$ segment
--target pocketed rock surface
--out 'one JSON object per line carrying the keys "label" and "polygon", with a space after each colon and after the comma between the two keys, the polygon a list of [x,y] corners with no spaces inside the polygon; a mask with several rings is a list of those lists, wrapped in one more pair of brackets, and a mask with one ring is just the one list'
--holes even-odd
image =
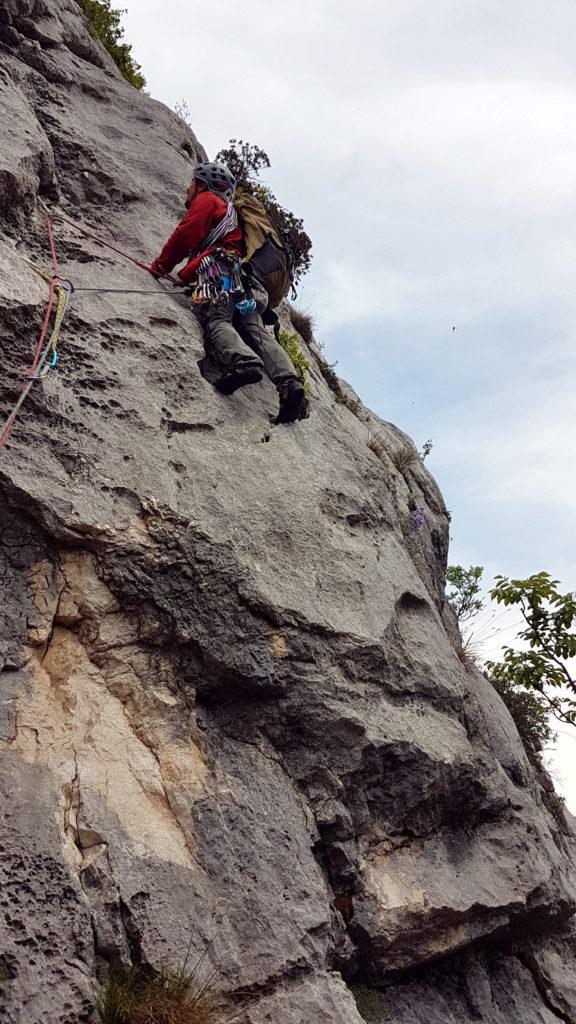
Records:
{"label": "pocketed rock surface", "polygon": [[[0,806],[0,1017],[9,1024],[92,1023],[102,965],[180,963],[203,952],[229,1002],[247,997],[250,1024],[551,1024],[576,1018],[574,830],[544,776],[533,772],[506,707],[480,673],[457,657],[458,633],[443,595],[449,521],[441,493],[404,433],[367,411],[342,381],[351,408],[338,402],[320,372],[319,349],[301,343],[310,361],[312,416],[295,426],[271,427],[278,400],[269,381],[224,399],[199,374],[203,343],[191,311],[141,270],[62,223],[54,225],[61,274],[76,286],[63,328],[59,364],[33,390],[0,457]],[[144,261],[153,258],[181,212],[182,195],[203,148],[175,113],[126,84],[90,34],[74,0],[6,0],[0,12],[0,325],[2,344],[1,409],[8,412],[26,375],[46,306],[48,287],[20,257],[50,270],[43,202]],[[150,295],[83,292],[81,288],[149,289]]]}

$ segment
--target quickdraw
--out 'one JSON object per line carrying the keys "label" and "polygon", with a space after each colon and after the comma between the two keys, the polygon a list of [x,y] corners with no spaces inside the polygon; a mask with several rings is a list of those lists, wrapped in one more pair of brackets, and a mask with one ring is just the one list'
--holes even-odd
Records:
{"label": "quickdraw", "polygon": [[198,264],[196,283],[190,294],[191,305],[198,306],[205,304],[213,304],[225,306],[232,295],[236,300],[236,309],[244,316],[256,310],[256,304],[253,298],[247,296],[241,273],[241,262],[235,252],[218,249],[212,254],[207,254],[201,258]]}
{"label": "quickdraw", "polygon": [[244,290],[240,274],[240,264],[236,253],[218,249],[213,253],[202,256],[199,261],[196,276],[196,282],[190,294],[191,303],[196,306],[206,303],[226,305],[230,294],[243,294]]}
{"label": "quickdraw", "polygon": [[[56,365],[58,358],[57,347],[62,324],[72,287],[70,283],[59,278],[58,273],[58,265],[51,225],[48,217],[47,224],[53,274],[49,275],[26,260],[33,271],[49,284],[49,296],[40,334],[34,353],[32,363],[15,404],[5,420],[0,437],[0,448],[4,446],[11,432],[19,411],[26,399],[35,381],[44,378],[52,367]],[[46,337],[55,300],[56,306],[52,330],[47,341]]]}
{"label": "quickdraw", "polygon": [[[34,379],[43,379],[51,368],[56,365],[58,358],[58,351],[57,347],[62,324],[70,296],[73,291],[73,287],[69,281],[59,278],[51,280],[50,275],[30,264],[31,268],[43,279],[49,283],[51,287],[54,281],[54,289],[57,299],[53,329],[43,354],[39,358],[38,365],[34,367],[35,372],[33,374]],[[49,355],[51,361],[46,365]]]}

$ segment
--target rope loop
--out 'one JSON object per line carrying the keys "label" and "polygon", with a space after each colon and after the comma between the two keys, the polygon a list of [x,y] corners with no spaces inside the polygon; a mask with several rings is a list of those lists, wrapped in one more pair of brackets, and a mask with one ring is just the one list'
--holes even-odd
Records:
{"label": "rope loop", "polygon": [[[57,345],[61,328],[69,298],[74,289],[70,281],[60,278],[57,255],[50,216],[46,212],[46,222],[51,260],[52,275],[47,274],[26,260],[29,265],[49,286],[49,295],[38,341],[35,348],[31,365],[28,371],[15,404],[4,422],[0,436],[0,449],[6,444],[16,420],[19,411],[26,399],[35,381],[44,378],[52,367],[56,366],[58,359]],[[55,302],[56,306],[52,330],[47,340],[48,329]]]}
{"label": "rope loop", "polygon": [[[6,444],[20,409],[27,397],[35,380],[44,379],[51,368],[57,366],[58,358],[57,346],[63,320],[70,297],[75,291],[114,292],[129,294],[159,294],[157,289],[153,291],[148,289],[76,288],[71,280],[60,275],[54,235],[53,220],[59,220],[141,268],[149,272],[149,267],[129,254],[85,229],[58,212],[51,213],[38,197],[38,203],[45,217],[52,273],[41,270],[24,257],[19,257],[25,262],[49,285],[49,295],[38,341],[35,348],[31,365],[28,371],[17,400],[4,422],[0,435],[0,449]],[[163,280],[168,280],[174,287],[180,287],[180,282],[170,275],[164,275]],[[51,333],[47,339],[48,329],[55,306],[54,319]]]}

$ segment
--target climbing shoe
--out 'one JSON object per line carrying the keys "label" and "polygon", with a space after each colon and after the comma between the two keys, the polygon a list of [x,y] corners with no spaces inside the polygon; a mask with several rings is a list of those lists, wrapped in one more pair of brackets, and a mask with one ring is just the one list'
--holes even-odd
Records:
{"label": "climbing shoe", "polygon": [[232,395],[235,391],[244,386],[262,381],[262,372],[257,364],[247,365],[227,372],[214,382],[214,387],[223,394],[228,396]]}
{"label": "climbing shoe", "polygon": [[279,387],[280,405],[279,411],[275,421],[276,424],[287,423],[292,422],[299,418],[301,408],[305,398],[304,388],[302,383],[296,379],[292,379]]}

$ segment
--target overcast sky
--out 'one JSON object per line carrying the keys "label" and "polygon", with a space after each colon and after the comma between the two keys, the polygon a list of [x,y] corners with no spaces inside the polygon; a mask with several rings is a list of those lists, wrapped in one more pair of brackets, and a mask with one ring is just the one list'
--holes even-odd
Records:
{"label": "overcast sky", "polygon": [[[430,437],[434,446],[428,462],[452,512],[451,563],[484,565],[488,581],[497,573],[521,577],[545,568],[560,580],[564,589],[576,589],[576,555],[573,532],[576,515],[576,343],[576,2],[568,0],[358,0],[311,0],[192,3],[188,0],[127,0],[126,35],[145,73],[151,95],[171,105],[186,100],[193,129],[211,157],[233,136],[258,144],[268,152],[273,166],[265,177],[283,204],[302,216],[314,244],[314,263],[298,301],[314,313],[328,357],[370,407],[411,434],[419,446]],[[553,771],[576,813],[576,734],[564,726]]]}

